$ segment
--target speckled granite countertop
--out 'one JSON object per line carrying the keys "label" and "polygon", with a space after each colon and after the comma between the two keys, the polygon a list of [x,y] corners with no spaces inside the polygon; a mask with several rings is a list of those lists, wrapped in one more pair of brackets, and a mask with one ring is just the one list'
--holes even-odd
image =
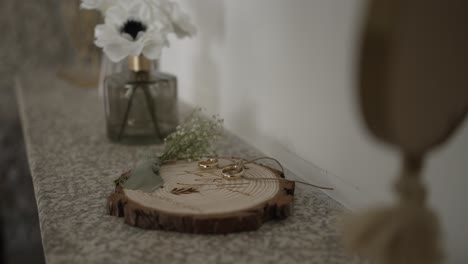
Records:
{"label": "speckled granite countertop", "polygon": [[[105,200],[112,191],[115,177],[133,165],[138,160],[162,151],[160,146],[127,146],[110,143],[105,137],[103,108],[96,90],[89,90],[75,87],[56,78],[53,69],[18,75],[16,86],[24,134],[38,208],[45,257],[48,264],[63,263],[270,263],[360,263],[359,259],[347,257],[342,250],[333,223],[343,208],[320,191],[297,185],[293,215],[286,220],[267,222],[259,231],[225,235],[196,235],[159,231],[149,231],[127,226],[122,219],[106,215]],[[261,156],[260,152],[233,136],[227,135],[219,146],[219,154],[249,158]],[[285,173],[288,178],[295,177],[290,173]]]}

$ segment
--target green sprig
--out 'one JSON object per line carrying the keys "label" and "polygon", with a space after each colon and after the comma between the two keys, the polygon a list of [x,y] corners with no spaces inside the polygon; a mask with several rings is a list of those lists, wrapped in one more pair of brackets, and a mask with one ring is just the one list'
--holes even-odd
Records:
{"label": "green sprig", "polygon": [[214,155],[214,151],[213,146],[221,134],[223,129],[223,119],[220,119],[218,115],[214,115],[210,118],[201,117],[202,108],[197,108],[188,118],[183,124],[177,127],[175,132],[174,132],[164,139],[166,145],[163,153],[160,157],[161,161],[176,160],[195,160],[207,156]]}
{"label": "green sprig", "polygon": [[165,143],[165,148],[163,153],[159,158],[155,158],[151,163],[145,162],[136,166],[134,169],[125,173],[118,178],[114,182],[116,186],[120,185],[130,189],[137,189],[146,191],[150,191],[162,186],[163,181],[159,173],[160,167],[163,161],[178,160],[197,160],[206,157],[215,155],[214,146],[223,131],[223,119],[220,119],[218,115],[214,115],[210,118],[202,117],[201,114],[202,108],[197,108],[187,119],[183,124],[177,127],[175,131],[164,139]]}

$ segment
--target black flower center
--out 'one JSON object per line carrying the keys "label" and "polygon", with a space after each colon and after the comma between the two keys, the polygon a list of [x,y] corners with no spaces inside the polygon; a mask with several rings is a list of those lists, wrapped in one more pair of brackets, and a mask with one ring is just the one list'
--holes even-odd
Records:
{"label": "black flower center", "polygon": [[135,41],[139,32],[145,32],[147,28],[142,22],[134,20],[129,20],[127,21],[126,21],[120,30],[121,33],[126,33],[130,35],[133,39]]}

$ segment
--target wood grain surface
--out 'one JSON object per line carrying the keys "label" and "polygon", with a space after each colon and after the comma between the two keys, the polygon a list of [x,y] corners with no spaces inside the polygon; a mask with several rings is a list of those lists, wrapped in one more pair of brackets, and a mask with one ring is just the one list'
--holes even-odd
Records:
{"label": "wood grain surface", "polygon": [[161,167],[161,175],[164,180],[164,185],[155,192],[149,193],[138,190],[125,189],[121,186],[117,186],[114,193],[109,196],[107,206],[109,215],[123,217],[126,224],[146,229],[157,229],[193,233],[216,233],[221,234],[244,231],[256,230],[265,222],[272,219],[283,219],[291,214],[294,198],[295,182],[284,180],[282,172],[257,164],[248,164],[244,179],[232,180],[223,179],[219,169],[200,170],[197,162],[186,162],[181,161]]}

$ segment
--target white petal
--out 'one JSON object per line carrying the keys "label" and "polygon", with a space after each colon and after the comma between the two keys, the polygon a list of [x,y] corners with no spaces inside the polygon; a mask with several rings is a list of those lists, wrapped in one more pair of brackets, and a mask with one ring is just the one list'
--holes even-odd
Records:
{"label": "white petal", "polygon": [[95,28],[95,36],[96,40],[95,42],[98,47],[102,47],[110,43],[118,42],[121,37],[120,36],[118,32],[114,29],[105,24],[100,24],[102,25],[97,25]]}
{"label": "white petal", "polygon": [[121,6],[126,10],[131,10],[133,7],[134,6],[142,2],[142,0],[116,0],[116,4],[117,4]]}
{"label": "white petal", "polygon": [[124,38],[121,34],[111,27],[105,24],[103,25],[98,25],[95,30],[95,36],[96,38],[95,43],[97,47],[102,47],[104,51],[111,61],[116,62],[124,58],[129,55],[130,55],[132,48],[133,41],[130,41]]}
{"label": "white petal", "polygon": [[128,51],[129,55],[137,56],[141,55],[142,51],[144,47],[144,45],[142,41],[138,41],[136,42],[132,42],[132,43],[128,45]]}
{"label": "white petal", "polygon": [[152,13],[152,11],[153,11],[150,5],[149,5],[145,2],[142,1],[134,5],[130,11],[131,16],[133,16],[140,21],[145,23],[146,24],[152,23],[151,22],[153,18]]}
{"label": "white petal", "polygon": [[115,0],[114,2],[114,0],[103,0],[101,4],[99,9],[104,13],[109,8],[113,5],[114,5]]}
{"label": "white petal", "polygon": [[147,58],[152,59],[157,59],[160,57],[162,49],[166,46],[168,41],[167,42],[166,32],[160,31],[155,31],[150,31],[146,33],[143,40],[145,44],[144,46],[143,53]]}
{"label": "white petal", "polygon": [[124,32],[122,32],[121,34],[120,32],[121,37],[127,40],[128,41],[134,41],[133,37],[129,34]]}
{"label": "white petal", "polygon": [[186,22],[182,23],[180,22],[174,25],[174,32],[177,36],[179,38],[187,37],[191,37],[195,35],[196,33],[196,29],[195,25],[194,25],[189,22]]}
{"label": "white petal", "polygon": [[196,28],[194,24],[190,21],[190,16],[189,18],[188,14],[182,12],[182,11],[177,3],[171,3],[171,12],[170,14],[173,25],[174,33],[180,38],[187,36],[191,36],[195,35],[196,31]]}
{"label": "white petal", "polygon": [[100,11],[104,13],[113,3],[115,1],[111,0],[82,0],[81,3],[80,7],[84,9],[95,9]]}
{"label": "white petal", "polygon": [[115,5],[107,9],[107,10],[105,14],[105,24],[109,25],[113,25],[117,27],[121,27],[128,18],[128,12],[120,5]]}
{"label": "white petal", "polygon": [[160,43],[148,43],[150,44],[146,44],[143,50],[143,55],[149,59],[159,59],[161,55],[162,49],[165,46],[158,44]]}
{"label": "white petal", "polygon": [[130,55],[128,48],[123,45],[119,44],[111,44],[104,47],[104,52],[112,62],[117,62],[121,60]]}
{"label": "white petal", "polygon": [[80,6],[81,8],[86,9],[97,9],[99,5],[98,6],[99,2],[100,1],[94,0],[82,0]]}
{"label": "white petal", "polygon": [[162,45],[167,41],[166,34],[166,33],[159,30],[153,30],[151,31],[145,32],[145,33],[142,37],[143,41],[146,43],[152,42],[159,43]]}

